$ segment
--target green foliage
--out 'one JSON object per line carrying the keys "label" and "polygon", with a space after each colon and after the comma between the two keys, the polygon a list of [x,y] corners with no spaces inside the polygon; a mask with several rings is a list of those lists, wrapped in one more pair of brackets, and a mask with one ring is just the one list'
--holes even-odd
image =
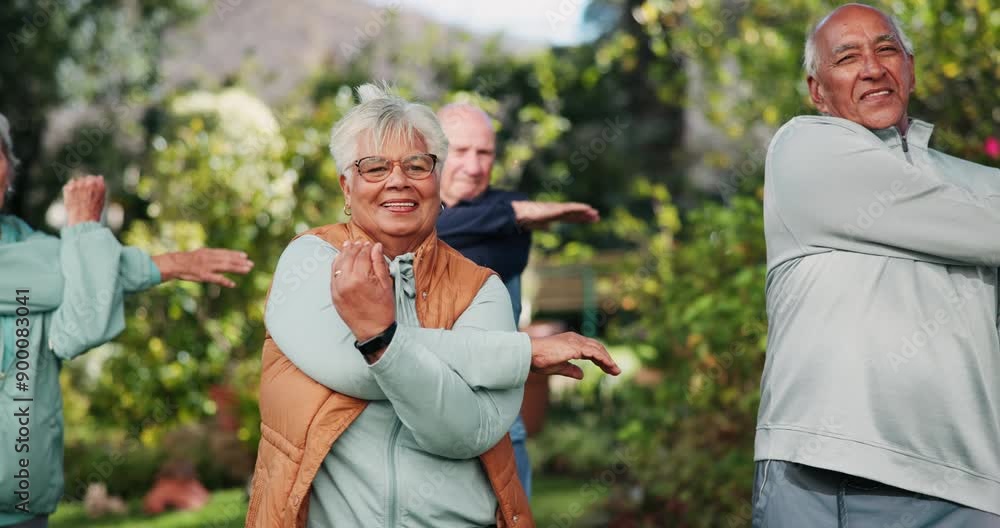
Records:
{"label": "green foliage", "polygon": [[[638,385],[626,396],[627,424],[618,431],[638,460],[630,472],[643,491],[640,505],[622,504],[639,526],[744,526],[749,524],[754,428],[767,331],[764,299],[765,257],[759,184],[763,167],[762,139],[795,114],[811,113],[800,62],[807,27],[834,6],[825,2],[725,2],[718,0],[675,2],[651,1],[606,3],[627,6],[645,29],[645,42],[659,55],[685,63],[699,89],[664,93],[684,100],[685,105],[705,113],[731,140],[706,154],[706,162],[725,175],[719,185],[728,204],[703,203],[681,215],[663,188],[635,179],[635,193],[652,199],[657,220],[649,224],[620,209],[612,217],[618,235],[636,245],[626,273],[603,285],[605,291],[619,292],[619,303],[601,308],[616,315],[615,339],[648,344],[656,351],[646,359],[646,366],[662,380],[650,388]],[[983,151],[983,139],[996,134],[1000,93],[995,88],[999,10],[981,2],[963,2],[894,2],[889,10],[899,15],[915,40],[918,87],[910,114],[938,124],[937,146],[956,155],[996,165]],[[635,61],[630,49],[612,45],[610,53],[623,65]],[[618,40],[635,34],[625,29],[617,30]]]}
{"label": "green foliage", "polygon": [[752,476],[752,447],[766,334],[763,291],[764,253],[761,201],[753,196],[737,196],[729,206],[711,204],[690,213],[685,228],[678,230],[669,206],[664,206],[661,223],[643,237],[652,241],[633,257],[619,287],[638,317],[634,323],[618,329],[616,339],[645,342],[655,351],[646,358],[645,366],[663,378],[651,388],[638,385],[627,395],[625,408],[629,410],[619,433],[637,459],[630,472],[643,489],[643,509],[654,513],[659,524],[668,518],[689,526],[719,527],[725,518],[746,507]]}
{"label": "green foliage", "polygon": [[[251,457],[259,438],[257,405],[264,298],[279,254],[293,236],[307,227],[344,220],[337,176],[327,146],[329,128],[353,102],[350,88],[388,70],[404,94],[436,106],[455,101],[475,101],[495,116],[501,148],[493,182],[547,200],[577,200],[597,205],[605,220],[593,227],[565,226],[535,236],[536,248],[577,264],[605,248],[627,253],[613,275],[600,282],[603,316],[612,322],[609,338],[635,352],[644,369],[618,386],[588,385],[557,400],[549,427],[535,445],[536,460],[545,468],[584,475],[612,470],[608,452],[625,452],[627,470],[611,479],[611,511],[638,526],[746,526],[758,388],[766,338],[763,229],[759,194],[766,141],[775,128],[793,115],[810,112],[799,56],[808,26],[835,4],[818,0],[771,1],[721,0],[593,0],[587,12],[601,34],[595,42],[512,57],[491,41],[471,55],[436,36],[377,56],[367,50],[342,69],[328,72],[304,85],[284,108],[271,109],[238,89],[181,92],[153,102],[146,95],[155,83],[156,34],[200,3],[177,0],[158,9],[142,7],[136,24],[81,37],[86,28],[108,28],[124,3],[90,1],[63,8],[17,61],[0,61],[0,111],[24,104],[35,113],[71,99],[94,100],[111,123],[108,133],[94,140],[93,124],[86,125],[59,151],[29,201],[35,224],[60,183],[59,166],[100,168],[125,177],[111,179],[114,196],[126,205],[125,241],[158,252],[214,245],[244,250],[257,266],[234,290],[174,283],[129,299],[127,329],[115,347],[108,347],[82,365],[69,364],[63,385],[67,395],[68,474],[85,480],[95,461],[86,452],[134,443],[135,473],[122,476],[119,485],[139,487],[169,455],[164,440],[175,429],[192,422],[211,429],[219,411],[209,393],[214,386],[235,389],[241,453]],[[936,146],[961,157],[996,165],[982,150],[985,138],[998,135],[1000,108],[998,39],[1000,10],[983,0],[888,3],[915,39],[918,83],[911,114],[937,123]],[[720,132],[705,151],[689,152],[682,141],[692,116],[703,116]],[[30,162],[44,124],[19,113],[24,130],[17,128],[19,152]],[[694,185],[690,167],[702,164],[722,178],[708,195]],[[11,30],[34,7],[17,1],[0,19]],[[144,59],[105,78],[96,64],[105,57],[114,62]],[[124,38],[135,38],[136,47],[114,45]],[[115,53],[94,52],[102,46],[115,46]]]}
{"label": "green foliage", "polygon": [[[750,134],[758,128],[771,129],[795,115],[812,112],[802,66],[802,49],[808,28],[841,2],[798,0],[788,2],[707,0],[695,2],[646,1],[637,6],[636,15],[641,21],[651,46],[664,56],[673,57],[695,66],[703,77],[699,92],[689,95],[687,104],[700,107],[734,140],[759,141]],[[912,116],[933,121],[939,128],[938,145],[952,154],[981,162],[988,161],[981,148],[985,137],[998,134],[1000,95],[995,83],[1000,76],[1000,10],[994,3],[978,0],[905,1],[873,4],[899,17],[914,43],[917,86],[910,110]]]}
{"label": "green foliage", "polygon": [[[160,55],[162,33],[169,27],[196,14],[207,4],[207,0],[169,0],[154,2],[130,2],[118,0],[80,0],[71,2],[12,0],[0,12],[0,33],[3,37],[4,58],[0,62],[0,110],[10,119],[15,146],[22,163],[17,193],[11,198],[11,212],[41,227],[46,205],[55,197],[64,179],[43,168],[42,160],[41,139],[47,125],[48,112],[66,103],[89,103],[99,115],[94,121],[106,120],[108,134],[119,137],[134,134],[142,114],[138,111],[148,100],[159,80],[157,65]],[[76,138],[67,143],[86,147],[92,140]],[[79,159],[72,168],[85,169],[88,165]],[[65,163],[64,153],[56,160]]]}
{"label": "green foliage", "polygon": [[124,238],[128,243],[148,249],[152,254],[208,246],[244,250],[256,264],[256,270],[231,290],[191,283],[174,283],[130,299],[128,328],[119,341],[130,352],[111,355],[103,364],[90,397],[98,420],[108,425],[138,423],[159,404],[170,401],[173,412],[163,423],[154,424],[157,437],[173,426],[214,416],[218,410],[206,392],[212,386],[228,386],[237,390],[241,426],[238,437],[253,451],[259,438],[255,393],[259,378],[259,357],[263,334],[263,306],[271,275],[281,251],[292,237],[307,226],[339,221],[342,202],[326,146],[326,123],[335,121],[346,102],[340,100],[340,106],[321,105],[311,112],[290,110],[291,119],[282,127],[268,107],[240,90],[229,89],[217,93],[195,92],[176,97],[166,105],[161,128],[153,137],[148,167],[134,183],[134,192],[146,203],[149,220],[134,221]]}

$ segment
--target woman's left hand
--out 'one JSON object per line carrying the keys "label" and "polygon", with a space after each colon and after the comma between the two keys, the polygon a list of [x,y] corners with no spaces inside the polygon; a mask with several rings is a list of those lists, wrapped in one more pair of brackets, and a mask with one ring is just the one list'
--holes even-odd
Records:
{"label": "woman's left hand", "polygon": [[381,243],[346,241],[332,266],[331,293],[334,306],[344,322],[351,330],[358,341],[364,341],[381,333],[395,321],[395,303],[393,291],[393,282],[383,256]]}

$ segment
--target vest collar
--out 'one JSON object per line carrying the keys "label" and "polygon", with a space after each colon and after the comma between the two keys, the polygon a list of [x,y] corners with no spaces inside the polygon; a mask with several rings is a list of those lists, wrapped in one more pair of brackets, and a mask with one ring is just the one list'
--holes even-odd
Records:
{"label": "vest collar", "polygon": [[[415,268],[433,270],[437,259],[438,240],[435,227],[418,246],[415,251],[399,255],[393,259],[385,257],[396,286],[396,298],[400,298],[400,294],[404,294],[410,298],[415,298],[417,287],[415,276]],[[350,240],[365,240],[373,243],[377,242],[369,234],[351,221],[346,224]],[[420,285],[425,293],[428,289],[429,283]]]}

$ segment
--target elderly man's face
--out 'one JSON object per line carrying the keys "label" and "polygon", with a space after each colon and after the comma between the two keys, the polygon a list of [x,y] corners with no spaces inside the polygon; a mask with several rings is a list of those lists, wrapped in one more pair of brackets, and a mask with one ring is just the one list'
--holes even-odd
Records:
{"label": "elderly man's face", "polygon": [[449,153],[442,173],[441,186],[441,197],[446,204],[451,205],[459,201],[473,199],[486,191],[490,182],[490,175],[495,158],[495,134],[487,117],[480,112],[469,109],[457,109],[449,112],[441,118],[442,127],[449,141]]}
{"label": "elderly man's face", "polygon": [[816,33],[818,67],[816,74],[808,78],[810,93],[813,102],[821,112],[853,121],[871,129],[880,129],[896,126],[905,133],[908,124],[906,111],[910,94],[914,86],[914,70],[912,58],[903,49],[902,45],[886,17],[875,9],[859,6],[847,6],[834,13]]}

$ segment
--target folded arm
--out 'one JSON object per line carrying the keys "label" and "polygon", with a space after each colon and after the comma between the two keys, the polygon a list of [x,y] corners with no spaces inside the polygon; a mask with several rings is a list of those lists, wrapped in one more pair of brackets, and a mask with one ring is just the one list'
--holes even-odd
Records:
{"label": "folded arm", "polygon": [[[495,390],[472,387],[444,360],[413,336],[404,333],[396,335],[383,356],[370,367],[376,381],[385,393],[402,422],[412,433],[417,444],[430,453],[449,458],[464,459],[478,456],[495,445],[511,427],[519,411],[523,395],[523,380],[527,378],[528,361],[524,362],[523,368],[509,372],[522,378],[522,384],[514,388]],[[486,350],[480,350],[480,364],[485,368],[497,368]],[[524,342],[525,356],[530,354],[530,343]],[[506,314],[510,320],[510,307]]]}
{"label": "folded arm", "polygon": [[[339,251],[317,237],[305,236],[291,243],[279,260],[265,314],[265,323],[270,334],[284,354],[301,370],[315,380],[338,392],[362,399],[379,400],[387,398],[368,365],[353,345],[355,338],[334,308],[329,291],[332,263]],[[514,333],[509,299],[501,282],[494,277],[457,321],[452,330],[428,329],[400,325],[393,343],[409,343],[429,351],[444,362],[471,387],[489,389],[510,389],[524,384],[530,360],[530,341],[526,335]],[[508,321],[508,326],[495,327],[497,320]]]}
{"label": "folded arm", "polygon": [[919,260],[952,265],[1000,266],[1000,237],[989,235],[1000,230],[1000,194],[976,195],[964,188],[944,180],[925,165],[913,165],[895,155],[870,133],[834,123],[798,122],[786,126],[773,141],[767,162],[767,185],[772,187],[775,212],[800,246],[811,246]]}

